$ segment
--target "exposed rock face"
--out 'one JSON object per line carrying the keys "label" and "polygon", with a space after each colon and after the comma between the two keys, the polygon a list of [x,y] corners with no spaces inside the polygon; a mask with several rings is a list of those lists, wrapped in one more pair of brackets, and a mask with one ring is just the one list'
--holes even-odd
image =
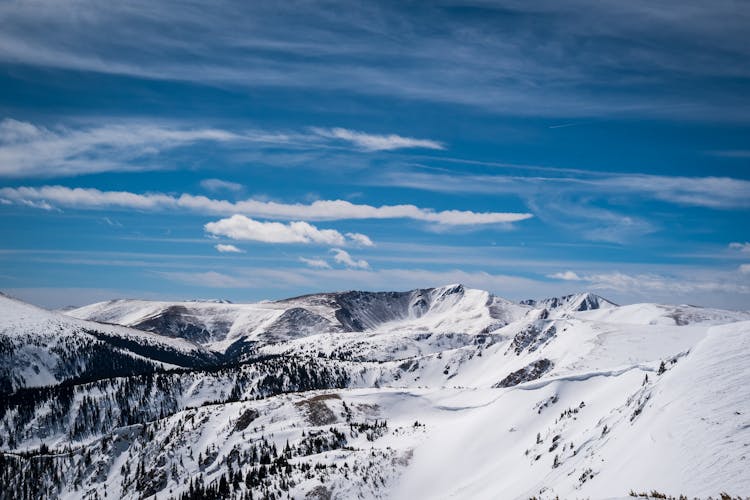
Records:
{"label": "exposed rock face", "polygon": [[518,356],[525,350],[532,352],[536,350],[549,340],[555,336],[557,329],[552,321],[539,320],[531,323],[518,333],[514,337],[506,352],[514,351]]}
{"label": "exposed rock face", "polygon": [[615,307],[615,304],[597,295],[590,293],[584,293],[580,294],[575,294],[538,300],[530,299],[521,301],[522,304],[537,308],[544,307],[551,311],[564,310],[568,312],[573,312]]}
{"label": "exposed rock face", "polygon": [[292,308],[282,312],[281,316],[268,327],[263,335],[264,340],[270,342],[276,342],[306,336],[317,333],[327,333],[338,332],[342,330],[338,325],[335,325],[327,319],[304,308]]}
{"label": "exposed rock face", "polygon": [[512,387],[522,383],[538,379],[551,370],[554,365],[549,359],[541,359],[531,363],[523,368],[511,373],[502,380],[493,386],[495,388],[501,388]]}
{"label": "exposed rock face", "polygon": [[141,330],[148,331],[166,336],[183,338],[200,343],[208,342],[212,338],[211,330],[227,330],[231,327],[231,323],[223,325],[215,324],[209,328],[199,317],[192,313],[187,307],[179,305],[169,306],[158,315],[151,317],[132,325],[132,327]]}

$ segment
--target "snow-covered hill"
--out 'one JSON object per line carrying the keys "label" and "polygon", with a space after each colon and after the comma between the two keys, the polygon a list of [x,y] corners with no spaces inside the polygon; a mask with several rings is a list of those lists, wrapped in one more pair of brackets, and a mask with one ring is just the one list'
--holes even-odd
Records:
{"label": "snow-covered hill", "polygon": [[[621,498],[644,492],[717,498],[720,493],[750,496],[750,476],[746,472],[750,441],[750,313],[650,304],[619,306],[589,293],[515,304],[482,291],[453,285],[407,292],[348,292],[319,294],[254,304],[183,302],[111,301],[70,311],[75,316],[150,328],[162,336],[68,318],[10,301],[23,314],[1,315],[3,331],[21,332],[28,323],[51,339],[84,336],[65,322],[123,337],[140,334],[189,351],[205,348],[173,337],[197,338],[208,348],[227,353],[200,367],[177,368],[142,354],[162,367],[144,373],[77,381],[40,390],[11,392],[0,403],[0,482],[22,497],[107,498],[271,498]],[[241,343],[243,356],[229,356]],[[47,356],[44,344],[34,346]]]}
{"label": "snow-covered hill", "polygon": [[0,294],[0,394],[6,394],[21,388],[47,386],[75,379],[88,380],[117,375],[125,375],[179,366],[194,367],[213,364],[218,357],[201,346],[182,339],[171,339],[158,335],[114,325],[107,325],[75,319],[39,308]]}

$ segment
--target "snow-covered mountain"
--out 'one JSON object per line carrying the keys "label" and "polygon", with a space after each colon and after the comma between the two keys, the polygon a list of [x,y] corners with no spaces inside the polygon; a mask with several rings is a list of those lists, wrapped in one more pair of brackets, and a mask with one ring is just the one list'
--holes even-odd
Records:
{"label": "snow-covered mountain", "polygon": [[370,292],[352,291],[309,295],[277,301],[246,304],[203,302],[167,302],[132,300],[117,300],[98,303],[67,311],[67,315],[78,318],[122,325],[173,337],[180,337],[195,341],[221,352],[248,342],[267,344],[325,333],[380,331],[448,333],[474,333],[496,329],[524,316],[531,308],[502,299],[482,290],[468,289],[461,285],[449,285],[444,287],[400,292]]}
{"label": "snow-covered mountain", "polygon": [[568,313],[599,309],[609,309],[616,308],[617,304],[609,301],[597,295],[590,293],[581,293],[557,297],[548,298],[540,300],[530,299],[521,301],[521,304],[528,305],[537,308],[545,308],[548,310],[563,313]]}
{"label": "snow-covered mountain", "polygon": [[95,380],[99,378],[147,372],[165,368],[210,366],[216,362],[218,356],[199,345],[182,339],[172,339],[159,335],[113,325],[108,325],[75,319],[39,308],[0,294],[0,396],[22,388],[46,386],[74,380]]}
{"label": "snow-covered mountain", "polygon": [[[4,298],[0,301],[0,359],[11,386],[0,402],[0,498],[208,498],[620,498],[639,493],[695,497],[750,494],[750,475],[746,474],[750,435],[750,313],[654,304],[617,305],[589,293],[515,304],[483,291],[452,285],[406,292],[355,292],[325,293],[261,303],[110,301],[65,312],[68,317]],[[149,366],[145,370],[91,371],[89,351],[96,347],[115,359],[138,359]],[[180,353],[182,363],[166,361],[165,352]],[[79,362],[85,369],[58,371]],[[44,376],[32,377],[34,364]]]}

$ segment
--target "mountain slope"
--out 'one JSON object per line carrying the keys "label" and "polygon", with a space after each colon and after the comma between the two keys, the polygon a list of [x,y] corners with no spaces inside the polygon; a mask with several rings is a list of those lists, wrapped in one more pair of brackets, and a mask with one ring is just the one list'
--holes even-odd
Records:
{"label": "mountain slope", "polygon": [[188,367],[202,366],[215,361],[217,357],[200,346],[181,339],[168,339],[161,336],[113,325],[105,325],[79,320],[32,306],[0,294],[0,393],[9,393],[19,388],[51,385],[75,379],[91,379],[144,372],[179,366]]}
{"label": "mountain slope", "polygon": [[[633,490],[699,497],[750,493],[750,478],[743,472],[750,443],[750,396],[746,387],[750,376],[750,317],[745,313],[691,307],[648,304],[621,307],[582,295],[518,305],[459,285],[403,292],[319,294],[260,304],[181,303],[204,324],[237,315],[231,327],[260,324],[251,340],[252,354],[230,364],[166,370],[15,392],[2,399],[0,418],[0,481],[23,498],[56,497],[189,498],[374,498],[624,498]],[[156,318],[164,305],[113,303],[93,308],[139,321],[147,307]],[[241,338],[206,343],[211,346],[244,342]]]}
{"label": "mountain slope", "polygon": [[211,302],[159,302],[132,300],[118,300],[94,304],[65,312],[69,316],[101,322],[113,323],[173,337],[181,337],[196,341],[223,352],[238,340],[265,343],[272,343],[315,334],[359,331],[426,331],[440,333],[477,333],[500,327],[523,316],[530,308],[493,296],[485,291],[468,289],[460,285],[449,285],[444,287],[403,292],[364,292],[354,291],[308,295],[272,302],[263,302],[252,304],[219,304]]}

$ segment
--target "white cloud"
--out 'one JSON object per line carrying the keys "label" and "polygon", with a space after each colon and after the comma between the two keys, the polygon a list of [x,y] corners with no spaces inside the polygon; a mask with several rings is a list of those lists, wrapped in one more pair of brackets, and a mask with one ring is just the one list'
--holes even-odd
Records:
{"label": "white cloud", "polygon": [[[473,105],[483,110],[513,115],[591,117],[618,114],[676,117],[693,116],[733,120],[745,117],[744,88],[722,88],[720,100],[713,85],[667,94],[658,90],[669,87],[675,78],[747,78],[745,42],[748,10],[744,2],[691,2],[687,12],[679,2],[599,2],[500,2],[511,18],[525,19],[532,15],[539,21],[532,29],[486,30],[487,15],[457,18],[448,10],[433,8],[430,1],[408,13],[395,4],[336,2],[329,11],[315,2],[302,2],[292,10],[249,1],[233,5],[229,16],[213,2],[196,2],[194,9],[175,9],[172,2],[148,2],[148,8],[83,0],[72,4],[47,0],[38,2],[4,2],[0,15],[0,58],[3,62],[174,81],[188,81],[220,86],[310,89]],[[589,83],[601,80],[603,68],[612,74],[632,76],[590,92]],[[413,29],[421,24],[438,27],[438,31]],[[580,40],[606,41],[581,47]],[[560,54],[576,53],[560,65]],[[337,26],[331,25],[331,12],[337,12]],[[635,50],[632,39],[642,40]]]}
{"label": "white cloud", "polygon": [[564,272],[560,272],[548,275],[549,278],[568,281],[580,281],[583,279],[579,275],[572,271],[566,271]]}
{"label": "white cloud", "polygon": [[244,253],[244,251],[233,245],[229,244],[218,244],[214,246],[218,252],[222,253]]}
{"label": "white cloud", "polygon": [[123,227],[122,223],[116,220],[112,219],[108,217],[103,217],[102,220],[108,225],[112,227]]}
{"label": "white cloud", "polygon": [[744,283],[728,279],[724,276],[715,276],[715,279],[705,278],[701,279],[678,276],[669,276],[651,273],[628,274],[616,271],[611,272],[584,274],[578,274],[567,271],[549,276],[554,278],[588,282],[588,288],[595,290],[610,290],[627,293],[687,294],[699,292],[704,293],[750,293],[750,286]]}
{"label": "white cloud", "polygon": [[232,192],[238,192],[243,189],[243,185],[238,183],[223,180],[219,179],[212,178],[210,179],[205,179],[200,182],[201,187],[211,192],[227,191]]}
{"label": "white cloud", "polygon": [[304,263],[308,266],[312,268],[321,269],[330,269],[331,267],[328,262],[323,259],[313,259],[302,257],[300,257],[299,260]]}
{"label": "white cloud", "polygon": [[355,233],[350,232],[345,235],[356,244],[360,246],[369,247],[375,246],[371,239],[367,236],[363,234],[359,233]]}
{"label": "white cloud", "polygon": [[90,188],[71,188],[63,186],[0,188],[0,197],[17,203],[40,202],[79,209],[125,208],[143,210],[183,210],[215,214],[243,214],[247,216],[275,219],[338,220],[351,219],[389,219],[404,218],[451,226],[494,224],[506,224],[524,220],[534,217],[529,213],[481,212],[455,210],[437,211],[408,204],[374,206],[363,204],[356,204],[343,200],[320,200],[307,204],[295,203],[291,204],[251,199],[235,202],[187,194],[176,196],[159,193],[140,194],[124,191],[102,191]]}
{"label": "white cloud", "polygon": [[313,132],[323,137],[341,140],[348,142],[364,150],[371,151],[391,150],[407,148],[418,148],[442,150],[445,148],[443,144],[434,140],[418,139],[391,134],[385,135],[380,135],[372,134],[340,128],[333,128],[329,129],[321,128],[312,128]]}
{"label": "white cloud", "polygon": [[735,250],[745,253],[745,252],[750,253],[750,242],[746,242],[742,243],[738,242],[733,242],[729,244],[729,248]]}
{"label": "white cloud", "polygon": [[0,177],[51,177],[113,171],[136,171],[157,168],[149,165],[147,160],[164,151],[204,141],[221,142],[236,141],[247,138],[233,132],[210,128],[195,128],[191,129],[140,123],[112,124],[73,129],[66,127],[47,128],[11,119],[3,119],[0,123]]}
{"label": "white cloud", "polygon": [[689,177],[636,174],[624,175],[589,171],[568,170],[572,175],[560,176],[465,175],[439,174],[420,172],[391,172],[370,182],[375,185],[399,186],[438,192],[463,193],[512,194],[528,198],[538,198],[540,202],[547,198],[557,199],[562,196],[577,196],[584,192],[587,196],[640,196],[680,205],[722,209],[729,209],[750,207],[750,181],[727,177]]}
{"label": "white cloud", "polygon": [[616,176],[597,181],[584,182],[584,184],[590,184],[595,188],[607,190],[612,192],[627,191],[653,197],[653,198],[681,205],[721,209],[741,208],[750,206],[750,181],[725,177],[680,177],[662,176],[639,174],[641,175],[626,175]]}
{"label": "white cloud", "polygon": [[[60,125],[46,126],[5,118],[0,121],[0,177],[56,177],[114,171],[137,171],[173,168],[165,158],[159,157],[161,153],[199,143],[225,144],[246,149],[251,145],[257,150],[267,147],[283,147],[295,149],[319,149],[336,140],[345,140],[362,149],[370,151],[415,147],[441,149],[442,145],[436,142],[393,135],[372,135],[335,128],[291,133],[253,129],[241,130],[228,130],[217,128],[188,126],[174,123],[153,123],[134,120],[114,123],[67,126]],[[211,192],[227,191],[238,192],[244,187],[238,183],[215,179],[206,179],[201,182],[202,187]]]}
{"label": "white cloud", "polygon": [[43,200],[39,201],[31,200],[21,200],[20,203],[25,206],[36,208],[44,210],[51,211],[55,210],[55,207]]}
{"label": "white cloud", "polygon": [[744,274],[750,274],[750,264],[743,264],[739,266],[739,271]]}
{"label": "white cloud", "polygon": [[641,174],[624,175],[592,171],[568,170],[531,166],[520,166],[523,171],[537,170],[544,175],[461,175],[409,170],[403,171],[394,170],[373,176],[368,182],[372,185],[397,186],[443,193],[479,193],[500,197],[520,197],[531,211],[544,223],[557,226],[580,235],[589,240],[619,243],[629,243],[642,236],[661,230],[662,217],[659,211],[633,211],[633,207],[645,200],[656,200],[669,204],[726,210],[736,210],[750,207],[750,181],[725,177],[676,177]]}
{"label": "white cloud", "polygon": [[235,240],[254,241],[269,243],[295,243],[308,244],[313,243],[329,245],[342,245],[346,243],[345,237],[336,230],[326,229],[320,229],[306,222],[298,221],[287,223],[259,221],[237,214],[227,218],[205,224],[204,228],[209,233],[216,236],[224,236]]}
{"label": "white cloud", "polygon": [[370,267],[368,262],[364,260],[357,260],[351,257],[349,253],[341,249],[336,248],[331,250],[334,254],[334,261],[338,263],[346,266],[352,268],[363,269],[367,269]]}

